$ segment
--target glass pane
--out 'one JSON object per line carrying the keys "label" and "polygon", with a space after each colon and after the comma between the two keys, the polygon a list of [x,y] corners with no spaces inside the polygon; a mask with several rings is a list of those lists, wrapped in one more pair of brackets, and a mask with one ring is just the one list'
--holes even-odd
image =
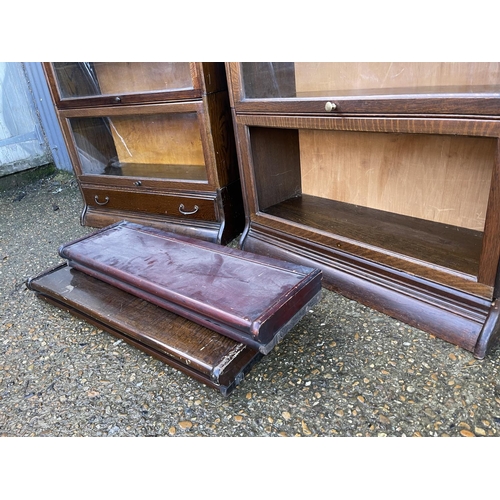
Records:
{"label": "glass pane", "polygon": [[196,113],[184,113],[182,114],[164,114],[83,118],[71,118],[70,122],[83,174],[160,178],[201,182],[207,182],[207,178],[200,132]]}
{"label": "glass pane", "polygon": [[487,63],[422,63],[418,62],[404,63],[357,63],[303,62],[287,63],[261,62],[259,63],[242,63],[243,86],[245,97],[250,98],[323,97],[335,96],[419,93],[467,93],[493,91],[500,91],[500,63],[495,62]]}
{"label": "glass pane", "polygon": [[193,89],[193,84],[190,71],[190,66],[188,62],[158,62],[152,63],[132,62],[59,62],[53,64],[60,91],[61,98],[83,97],[116,94],[188,89]]}

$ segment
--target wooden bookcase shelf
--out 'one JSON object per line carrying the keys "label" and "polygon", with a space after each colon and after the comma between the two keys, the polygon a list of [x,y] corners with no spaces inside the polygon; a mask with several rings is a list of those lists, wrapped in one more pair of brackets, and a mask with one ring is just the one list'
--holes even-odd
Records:
{"label": "wooden bookcase shelf", "polygon": [[[58,116],[85,204],[81,219],[83,225],[102,227],[124,219],[220,243],[227,243],[242,232],[244,221],[243,205],[224,63],[104,63],[59,63],[44,63],[44,68]],[[209,200],[210,207],[200,206],[200,199]]]}
{"label": "wooden bookcase shelf", "polygon": [[227,63],[247,222],[240,244],[245,249],[322,268],[324,285],[465,348],[481,359],[498,337],[497,301],[500,291],[497,277],[500,254],[500,170],[499,149],[500,127],[500,63]]}
{"label": "wooden bookcase shelf", "polygon": [[[404,255],[417,260],[423,265],[438,266],[444,269],[464,274],[472,280],[477,276],[482,242],[482,232],[438,223],[373,209],[308,195],[288,199],[263,211],[266,214],[327,233],[334,233],[347,240],[395,254]],[[340,241],[336,247],[342,247]]]}

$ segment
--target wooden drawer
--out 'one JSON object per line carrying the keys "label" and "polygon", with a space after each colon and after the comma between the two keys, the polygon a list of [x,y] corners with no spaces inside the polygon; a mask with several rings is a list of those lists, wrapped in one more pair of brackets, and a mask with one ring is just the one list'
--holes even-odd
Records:
{"label": "wooden drawer", "polygon": [[153,192],[140,192],[97,187],[82,186],[82,192],[86,205],[95,209],[116,210],[166,215],[186,219],[192,219],[208,221],[217,221],[216,202],[216,193],[212,197],[186,196]]}

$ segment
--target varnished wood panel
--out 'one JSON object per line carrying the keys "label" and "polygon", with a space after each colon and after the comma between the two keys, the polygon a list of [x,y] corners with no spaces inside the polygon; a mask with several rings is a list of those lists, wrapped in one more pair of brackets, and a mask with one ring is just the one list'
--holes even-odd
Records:
{"label": "varnished wood panel", "polygon": [[138,163],[200,165],[204,165],[204,158],[198,121],[196,113],[188,114],[161,114],[144,117],[123,117],[115,116],[108,119],[118,155],[118,161],[122,163]]}
{"label": "varnished wood panel", "polygon": [[297,196],[301,193],[300,156],[297,130],[268,129],[255,127],[250,132],[252,163],[257,191],[259,207],[263,209],[292,197]]}
{"label": "varnished wood panel", "polygon": [[225,63],[221,62],[198,62],[194,63],[191,63],[191,68],[193,75],[193,81],[199,81],[203,94],[209,95],[211,93],[222,91],[227,91],[228,86],[225,67]]}
{"label": "varnished wood panel", "polygon": [[300,130],[300,142],[302,193],[390,212],[480,231],[484,229],[492,172],[496,154],[497,139],[443,135],[426,135],[314,131]]}
{"label": "varnished wood panel", "polygon": [[[493,286],[497,280],[497,276],[499,272],[500,246],[500,146],[496,152],[495,164],[492,175],[491,187],[489,195],[487,213],[485,225],[485,232],[479,275],[480,280]],[[500,297],[500,290],[497,285],[495,292],[495,298]]]}
{"label": "varnished wood panel", "polygon": [[[217,174],[213,176],[220,187],[228,185],[239,181],[239,171],[234,134],[233,124],[227,91],[223,91],[207,95],[205,100],[206,106],[202,112],[204,113],[205,122],[208,126],[206,131],[205,150],[208,166],[212,165]],[[213,169],[209,168],[209,173]]]}
{"label": "varnished wood panel", "polygon": [[[249,226],[249,232],[256,227],[268,229],[272,232],[276,231],[284,241],[295,241],[296,249],[314,247],[314,253],[319,253],[317,257],[321,259],[320,253],[340,252],[357,257],[366,262],[375,262],[413,276],[418,276],[430,281],[490,300],[493,296],[493,286],[478,282],[473,275],[464,274],[452,269],[447,269],[432,263],[427,260],[416,259],[365,243],[359,240],[348,238],[331,231],[327,226],[314,227],[308,224],[311,219],[321,220],[321,214],[318,209],[318,214],[308,214],[304,219],[294,218],[289,215],[285,218],[270,214],[262,213],[251,216],[251,222]],[[246,241],[244,238],[242,248],[247,250]],[[385,236],[390,239],[390,234]]]}
{"label": "varnished wood panel", "polygon": [[404,133],[413,134],[433,134],[490,137],[500,138],[500,120],[494,119],[474,119],[464,120],[456,117],[442,118],[419,116],[421,117],[386,117],[352,116],[296,116],[264,114],[243,114],[237,116],[237,123],[242,125],[279,128],[323,130],[336,130],[366,132]]}
{"label": "varnished wood panel", "polygon": [[[102,228],[119,222],[125,220],[134,223],[148,226],[176,234],[181,234],[190,237],[196,238],[214,243],[221,243],[221,239],[224,228],[220,222],[213,222],[192,218],[183,218],[145,212],[136,212],[129,210],[121,210],[104,209],[86,205],[81,215],[81,224],[95,228]],[[233,236],[231,233],[229,239]]]}

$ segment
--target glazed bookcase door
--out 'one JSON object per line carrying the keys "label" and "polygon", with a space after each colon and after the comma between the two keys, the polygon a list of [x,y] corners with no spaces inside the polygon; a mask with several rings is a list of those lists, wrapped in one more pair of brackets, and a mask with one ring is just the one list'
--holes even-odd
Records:
{"label": "glazed bookcase door", "polygon": [[233,63],[237,70],[233,72],[236,110],[245,111],[343,114],[348,113],[419,114],[423,113],[481,115],[498,114],[500,110],[500,63],[434,63],[420,62],[380,63],[282,62]]}
{"label": "glazed bookcase door", "polygon": [[53,92],[56,105],[62,109],[95,106],[124,105],[138,103],[160,102],[199,99],[205,94],[227,89],[226,79],[220,64],[210,63],[176,62],[157,62],[153,63],[135,62],[59,62],[55,63],[44,63],[45,71]]}
{"label": "glazed bookcase door", "polygon": [[194,86],[189,63],[178,62],[162,63],[120,62],[56,62],[53,66],[57,80],[60,95],[62,99],[67,99],[107,95],[152,92],[160,92],[176,90],[192,90]]}
{"label": "glazed bookcase door", "polygon": [[167,181],[177,184],[189,184],[214,188],[218,182],[214,168],[210,163],[211,153],[208,132],[203,126],[203,120],[199,117],[204,113],[203,104],[188,102],[184,103],[145,106],[118,107],[62,111],[61,115],[64,119],[63,127],[70,140],[72,155],[80,177],[83,181],[107,184],[144,182]]}

